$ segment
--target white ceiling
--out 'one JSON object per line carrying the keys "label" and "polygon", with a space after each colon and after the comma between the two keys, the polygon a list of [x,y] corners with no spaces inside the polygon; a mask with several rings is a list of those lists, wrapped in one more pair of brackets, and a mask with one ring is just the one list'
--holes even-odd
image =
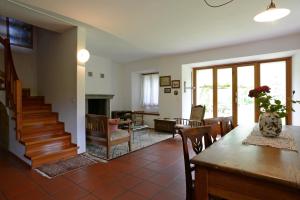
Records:
{"label": "white ceiling", "polygon": [[[264,10],[271,0],[236,0],[232,3],[220,8],[211,8],[206,6],[202,0],[84,0],[14,0],[38,8],[56,13],[90,25],[113,35],[117,42],[123,43],[120,45],[114,44],[115,49],[112,49],[107,42],[102,44],[107,48],[107,54],[111,54],[118,62],[124,62],[156,56],[190,52],[230,45],[280,36],[296,32],[300,32],[300,0],[274,0],[278,7],[290,8],[291,13],[288,17],[273,23],[257,23],[253,21],[253,17],[259,12]],[[92,42],[95,50],[103,51],[104,50],[100,43],[96,45],[97,35],[94,34]],[[226,0],[208,0],[213,3],[221,3]]]}

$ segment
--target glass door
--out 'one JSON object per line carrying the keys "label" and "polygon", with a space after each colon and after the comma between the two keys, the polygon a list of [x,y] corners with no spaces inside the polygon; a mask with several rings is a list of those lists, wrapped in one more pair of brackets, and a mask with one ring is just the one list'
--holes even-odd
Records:
{"label": "glass door", "polygon": [[232,96],[232,72],[232,68],[222,68],[217,70],[217,100],[218,98],[217,105],[217,116],[220,117],[224,117],[231,116],[233,115]]}
{"label": "glass door", "polygon": [[[259,86],[268,85],[271,89],[271,95],[280,100],[282,104],[286,104],[289,111],[291,110],[291,102],[286,100],[292,98],[291,84],[291,58],[282,58],[273,60],[257,61],[222,65],[203,68],[199,67],[194,69],[195,77],[196,79],[194,83],[196,87],[194,94],[196,104],[206,105],[206,109],[205,118],[233,116],[234,125],[247,124],[252,123],[258,120],[259,110],[255,104],[254,99],[249,97],[248,96],[249,91]],[[291,124],[291,112],[288,112],[286,124]]]}
{"label": "glass door", "polygon": [[254,73],[255,75],[254,69],[254,65],[250,65],[252,66],[245,66],[237,67],[237,85],[236,98],[237,114],[236,112],[237,118],[237,123],[238,125],[245,124],[254,123],[255,119],[255,110],[254,99],[248,97],[249,91],[255,87],[255,80]]}
{"label": "glass door", "polygon": [[196,105],[202,104],[200,105],[205,105],[206,108],[205,113],[205,118],[212,118],[213,116],[213,69],[206,69],[202,70],[197,70],[196,73]]}

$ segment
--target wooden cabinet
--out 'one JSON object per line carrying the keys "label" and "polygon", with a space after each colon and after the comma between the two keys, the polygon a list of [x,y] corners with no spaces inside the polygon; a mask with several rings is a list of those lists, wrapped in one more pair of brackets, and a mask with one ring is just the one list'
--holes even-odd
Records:
{"label": "wooden cabinet", "polygon": [[155,131],[169,132],[172,133],[174,132],[174,127],[176,123],[176,120],[168,119],[155,119],[154,121],[154,125]]}

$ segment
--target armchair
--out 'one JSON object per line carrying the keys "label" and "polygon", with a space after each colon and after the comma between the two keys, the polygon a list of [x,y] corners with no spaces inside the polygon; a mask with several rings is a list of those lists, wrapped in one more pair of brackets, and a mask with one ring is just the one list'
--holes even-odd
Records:
{"label": "armchair", "polygon": [[174,139],[174,135],[179,132],[179,130],[186,128],[198,127],[203,125],[203,121],[205,112],[205,106],[199,105],[195,106],[194,105],[191,109],[190,119],[179,118],[175,118],[176,122],[176,124],[174,128],[173,137]]}
{"label": "armchair", "polygon": [[[111,158],[110,157],[110,150],[112,146],[123,143],[128,142],[129,150],[130,152],[131,150],[131,136],[130,125],[128,125],[128,130],[123,130],[118,128],[119,119],[110,119],[109,120],[107,116],[100,115],[88,114],[86,116],[86,135],[87,141],[94,144],[101,145],[105,146],[107,149],[107,159]],[[128,121],[129,124],[132,121]]]}

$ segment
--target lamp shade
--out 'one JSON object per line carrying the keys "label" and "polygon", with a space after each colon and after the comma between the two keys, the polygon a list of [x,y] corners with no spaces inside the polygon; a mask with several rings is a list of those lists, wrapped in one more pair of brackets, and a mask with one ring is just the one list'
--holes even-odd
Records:
{"label": "lamp shade", "polygon": [[85,49],[82,49],[78,51],[77,55],[77,59],[79,63],[84,64],[89,60],[90,56],[90,55],[89,51]]}
{"label": "lamp shade", "polygon": [[257,22],[270,22],[278,20],[285,17],[290,14],[290,10],[289,9],[281,8],[270,8],[265,11],[260,13],[254,17],[254,20]]}

